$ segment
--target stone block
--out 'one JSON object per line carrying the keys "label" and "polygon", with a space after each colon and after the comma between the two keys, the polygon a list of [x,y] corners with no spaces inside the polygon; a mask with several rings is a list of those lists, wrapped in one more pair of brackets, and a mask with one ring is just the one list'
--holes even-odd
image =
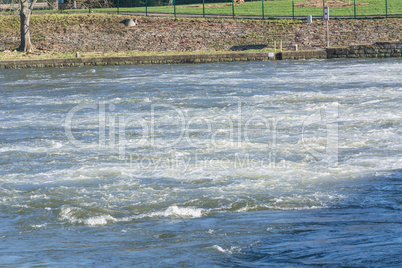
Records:
{"label": "stone block", "polygon": [[367,54],[371,54],[376,53],[379,51],[377,49],[371,48],[367,48],[363,51]]}
{"label": "stone block", "polygon": [[351,52],[345,49],[338,49],[340,50],[336,50],[335,54],[338,55],[346,55],[350,53]]}
{"label": "stone block", "polygon": [[391,44],[385,44],[384,43],[383,48],[387,49],[391,49],[396,48],[397,45],[395,44],[389,43]]}

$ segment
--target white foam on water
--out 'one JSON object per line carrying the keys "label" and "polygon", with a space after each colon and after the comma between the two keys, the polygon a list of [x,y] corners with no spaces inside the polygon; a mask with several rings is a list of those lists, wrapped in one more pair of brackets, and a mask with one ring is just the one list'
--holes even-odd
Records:
{"label": "white foam on water", "polygon": [[[134,220],[152,218],[163,218],[180,219],[184,219],[199,218],[207,215],[209,210],[192,207],[170,206],[164,210],[159,211],[155,212],[140,214],[132,216],[124,217],[118,219],[115,221],[122,222],[130,222]],[[149,202],[148,205],[152,205]],[[154,203],[158,204],[159,202]]]}
{"label": "white foam on water", "polygon": [[73,207],[66,205],[65,205],[60,208],[60,217],[62,220],[66,220],[71,223],[74,224],[82,224],[90,226],[95,226],[104,225],[116,222],[118,220],[117,219],[110,215],[106,215],[90,216],[88,217],[87,213],[89,213],[87,211],[81,208]]}
{"label": "white foam on water", "polygon": [[31,227],[37,229],[45,227],[49,224],[45,223],[43,224],[31,225]]}
{"label": "white foam on water", "polygon": [[31,146],[27,145],[17,145],[7,146],[0,148],[0,153],[11,152],[20,152],[35,153],[39,153],[50,152],[56,150],[61,149],[65,144],[61,142],[52,140],[47,140],[49,141],[43,141],[32,144]]}
{"label": "white foam on water", "polygon": [[171,206],[166,209],[166,210],[158,212],[154,212],[147,215],[149,217],[164,217],[183,218],[197,218],[201,217],[205,214],[205,210],[199,208],[189,207],[185,207]]}
{"label": "white foam on water", "polygon": [[82,221],[85,224],[91,226],[105,225],[109,223],[113,223],[117,221],[116,218],[113,217],[109,215],[105,215],[101,216],[91,217]]}
{"label": "white foam on water", "polygon": [[211,248],[218,250],[220,252],[228,254],[238,253],[241,252],[241,248],[239,247],[232,246],[230,247],[231,248],[225,249],[218,245],[215,245]]}

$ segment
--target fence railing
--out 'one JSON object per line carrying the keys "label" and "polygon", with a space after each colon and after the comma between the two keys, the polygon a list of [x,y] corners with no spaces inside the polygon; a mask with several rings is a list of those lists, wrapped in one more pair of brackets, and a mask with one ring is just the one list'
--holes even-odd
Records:
{"label": "fence railing", "polygon": [[[258,0],[254,1],[246,0],[75,0],[39,0],[36,6],[36,12],[40,12],[44,10],[50,12],[99,12],[132,13],[140,15],[157,15],[205,17],[230,17],[234,18],[239,17],[260,18],[264,19],[281,17],[288,18],[298,18],[310,15],[314,17],[322,17],[323,10],[323,6],[329,5],[331,17],[343,17],[354,18],[369,17],[373,16],[378,17],[402,17],[402,0],[337,0],[325,2],[327,0]],[[0,12],[10,12],[19,8],[15,0],[0,0]]]}
{"label": "fence railing", "polygon": [[[0,0],[0,12],[8,12],[13,13],[20,8],[20,4],[19,1],[15,0]],[[58,9],[58,4],[57,0],[38,0],[34,8],[36,10],[45,10],[45,11]]]}

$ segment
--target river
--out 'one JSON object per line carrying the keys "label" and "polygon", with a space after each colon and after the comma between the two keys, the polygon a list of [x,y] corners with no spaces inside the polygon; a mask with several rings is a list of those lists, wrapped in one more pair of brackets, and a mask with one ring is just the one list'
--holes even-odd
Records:
{"label": "river", "polygon": [[402,61],[398,59],[356,60],[326,60],[220,63],[193,65],[160,65],[0,70],[0,266],[24,267],[43,266],[105,267],[129,266],[152,267],[174,267],[347,266],[398,266],[402,260]]}

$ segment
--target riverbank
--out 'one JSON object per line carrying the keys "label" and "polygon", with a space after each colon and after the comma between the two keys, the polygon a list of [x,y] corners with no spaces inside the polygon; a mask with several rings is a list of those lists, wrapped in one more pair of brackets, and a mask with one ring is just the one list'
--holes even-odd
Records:
{"label": "riverbank", "polygon": [[[326,46],[325,25],[322,20],[316,20],[309,24],[305,21],[295,20],[253,20],[213,19],[142,17],[138,17],[138,25],[133,27],[126,27],[122,21],[133,17],[128,15],[94,14],[55,14],[37,15],[33,14],[31,20],[31,38],[34,45],[37,49],[35,53],[52,55],[65,53],[86,52],[186,52],[217,51],[229,51],[236,46],[259,45],[267,45],[272,47],[274,42],[282,42],[284,49],[292,49],[296,44],[300,50],[316,50],[322,49]],[[334,20],[330,20],[330,38],[331,46],[344,46],[385,41],[399,41],[402,30],[402,19],[397,17],[392,19]],[[17,48],[20,42],[19,37],[19,15],[0,16],[0,51],[4,54]]]}
{"label": "riverbank", "polygon": [[[95,14],[48,14],[46,15],[33,15],[31,19],[31,38],[36,50],[29,54],[14,52],[19,44],[19,15],[0,16],[0,58],[3,68],[16,68],[42,66],[76,66],[90,64],[144,64],[158,62],[168,63],[193,62],[204,62],[208,58],[214,61],[268,59],[268,52],[282,47],[285,52],[297,49],[304,51],[324,51],[326,44],[325,25],[323,21],[317,19],[311,23],[299,20],[253,20],[213,19],[138,17],[138,25],[127,28],[123,22],[131,17],[127,15]],[[391,19],[335,20],[330,21],[330,43],[332,47],[346,47],[379,42],[399,42],[402,29],[402,18]],[[251,53],[264,53],[256,57],[252,54],[248,55],[237,54],[243,51],[258,48]],[[293,58],[306,58],[305,52],[294,52]],[[284,57],[274,55],[276,59]],[[77,51],[80,57],[76,58]]]}

